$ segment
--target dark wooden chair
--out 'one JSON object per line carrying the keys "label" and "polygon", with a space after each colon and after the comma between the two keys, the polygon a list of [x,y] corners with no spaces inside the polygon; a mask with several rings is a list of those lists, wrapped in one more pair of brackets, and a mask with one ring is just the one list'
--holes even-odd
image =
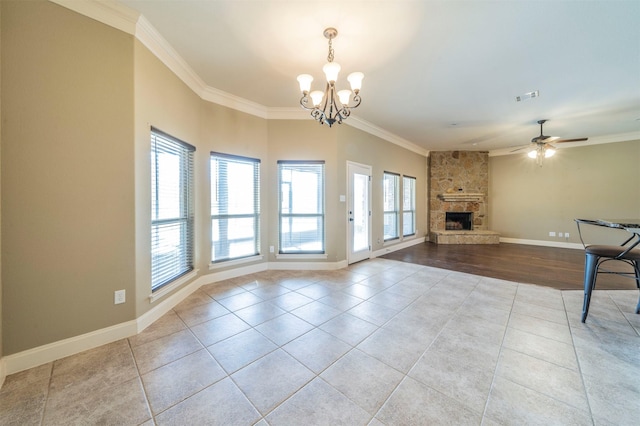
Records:
{"label": "dark wooden chair", "polygon": [[[585,244],[580,227],[581,224],[604,226],[597,221],[582,219],[575,219],[580,239],[585,249],[584,295],[583,309],[581,321],[584,323],[588,315],[589,306],[592,292],[595,288],[597,276],[599,274],[613,274],[627,276],[635,279],[637,285],[640,290],[640,249],[634,249],[635,245],[627,245],[634,239],[633,235],[620,245],[591,245]],[[630,265],[633,269],[633,273],[609,270],[602,267],[604,263],[612,261],[623,262]],[[640,298],[635,311],[636,314],[640,313]]]}

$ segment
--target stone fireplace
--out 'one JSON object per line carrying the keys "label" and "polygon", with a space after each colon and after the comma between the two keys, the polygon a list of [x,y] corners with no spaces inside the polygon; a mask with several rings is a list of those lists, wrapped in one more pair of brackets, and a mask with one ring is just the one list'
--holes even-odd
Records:
{"label": "stone fireplace", "polygon": [[441,244],[495,244],[499,242],[499,234],[487,229],[488,217],[488,206],[487,202],[488,186],[488,151],[442,151],[430,153],[429,170],[429,227],[429,241]]}

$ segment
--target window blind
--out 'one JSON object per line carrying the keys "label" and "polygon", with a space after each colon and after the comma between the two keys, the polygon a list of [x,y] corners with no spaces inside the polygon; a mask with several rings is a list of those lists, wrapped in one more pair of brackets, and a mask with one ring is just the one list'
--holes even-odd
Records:
{"label": "window blind", "polygon": [[151,223],[151,286],[154,291],[193,269],[194,224],[193,213],[193,165],[194,147],[154,128],[151,128]]}
{"label": "window blind", "polygon": [[403,229],[403,236],[415,235],[416,231],[416,178],[407,176],[403,176]]}
{"label": "window blind", "polygon": [[259,254],[260,216],[260,160],[212,152],[210,162],[211,194],[211,230],[212,249],[211,258],[212,262],[220,262]]}
{"label": "window blind", "polygon": [[383,177],[383,216],[384,228],[383,232],[385,241],[399,238],[399,175],[394,173],[384,172]]}
{"label": "window blind", "polygon": [[284,161],[278,161],[278,176],[280,192],[279,211],[279,249],[280,253],[324,253],[325,249],[324,232],[324,162]]}

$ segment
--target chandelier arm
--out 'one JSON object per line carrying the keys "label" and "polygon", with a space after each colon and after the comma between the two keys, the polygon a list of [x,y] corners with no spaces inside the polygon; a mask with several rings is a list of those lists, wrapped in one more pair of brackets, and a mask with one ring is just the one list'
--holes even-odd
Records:
{"label": "chandelier arm", "polygon": [[354,103],[353,105],[349,105],[348,108],[355,108],[359,106],[361,102],[361,96],[360,98],[359,94],[354,94],[353,99]]}
{"label": "chandelier arm", "polygon": [[303,108],[307,110],[312,110],[316,108],[312,106],[308,106],[309,104],[309,96],[307,95],[303,95],[303,96],[300,100],[300,104]]}
{"label": "chandelier arm", "polygon": [[319,121],[320,124],[323,124],[325,119],[324,118],[324,112],[321,110],[317,108],[313,108],[310,114],[312,116],[311,117],[318,121]]}

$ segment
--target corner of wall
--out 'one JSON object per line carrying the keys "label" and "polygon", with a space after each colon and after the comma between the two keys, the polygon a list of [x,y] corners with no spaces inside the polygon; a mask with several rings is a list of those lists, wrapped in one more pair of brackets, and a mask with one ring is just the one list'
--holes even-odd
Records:
{"label": "corner of wall", "polygon": [[[3,320],[2,322],[3,314],[2,306],[3,304],[2,295],[3,291],[2,286],[2,268],[1,245],[2,240],[0,231],[0,388],[1,388],[6,376],[6,370],[3,355]],[[0,153],[1,153],[2,139],[2,131],[1,127],[2,119],[2,97],[0,91]],[[1,3],[0,6],[0,33],[1,35],[2,22]],[[0,56],[0,82],[2,81],[1,66],[1,53]],[[0,228],[1,230],[1,216],[2,208],[0,203]],[[2,43],[0,37],[0,52]],[[1,163],[1,154],[0,155],[0,165]],[[1,165],[0,170],[1,172]],[[1,181],[0,186],[1,188]]]}

